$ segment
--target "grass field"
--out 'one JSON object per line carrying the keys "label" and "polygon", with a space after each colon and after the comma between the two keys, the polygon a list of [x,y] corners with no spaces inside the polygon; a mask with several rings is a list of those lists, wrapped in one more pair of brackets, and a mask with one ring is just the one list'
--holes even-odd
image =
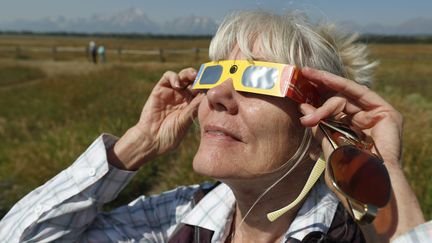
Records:
{"label": "grass field", "polygon": [[[137,121],[141,109],[152,87],[166,69],[177,71],[186,66],[198,67],[200,62],[207,61],[204,52],[199,60],[187,55],[169,55],[162,64],[157,57],[125,57],[107,56],[108,63],[102,65],[95,65],[87,61],[85,53],[70,53],[54,57],[48,53],[38,53],[9,51],[0,53],[0,219],[18,199],[68,166],[79,156],[90,143],[102,133],[106,132],[119,136]],[[381,61],[376,73],[375,89],[395,106],[405,117],[403,167],[418,197],[427,218],[432,219],[432,148],[432,92],[432,45],[380,45],[371,45],[372,58]],[[129,201],[142,193],[155,193],[178,185],[191,183],[206,179],[191,173],[191,163],[198,141],[197,134],[198,128],[194,125],[183,144],[174,152],[153,162],[139,173],[116,201],[110,207]],[[114,39],[105,38],[95,40],[109,48],[151,49],[156,48],[207,48],[209,40],[166,40]],[[0,47],[27,46],[68,46],[85,47],[90,39],[86,38],[0,36]]]}

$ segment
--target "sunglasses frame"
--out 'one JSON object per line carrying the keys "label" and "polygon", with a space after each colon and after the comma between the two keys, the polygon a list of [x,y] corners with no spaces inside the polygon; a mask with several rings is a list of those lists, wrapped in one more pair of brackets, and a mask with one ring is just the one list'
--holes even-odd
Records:
{"label": "sunglasses frame", "polygon": [[[361,138],[345,124],[341,122],[333,120],[321,120],[318,126],[334,149],[330,155],[329,160],[331,159],[333,152],[344,146],[353,146],[360,150],[366,149],[370,150],[373,146],[377,152],[377,154],[371,153],[383,163],[383,160],[376,147],[372,139],[370,137],[370,142],[365,141]],[[326,162],[326,171],[328,172],[328,176],[331,182],[331,186],[333,186],[339,194],[344,197],[349,207],[350,213],[356,221],[362,224],[371,223],[375,218],[378,211],[379,207],[375,205],[361,202],[353,198],[346,193],[339,186],[336,182],[330,161]],[[333,139],[329,130],[335,131],[340,133],[348,144],[340,145]],[[390,201],[391,187],[391,185],[387,197],[386,204]],[[390,186],[390,179],[387,170],[385,170],[387,179]]]}

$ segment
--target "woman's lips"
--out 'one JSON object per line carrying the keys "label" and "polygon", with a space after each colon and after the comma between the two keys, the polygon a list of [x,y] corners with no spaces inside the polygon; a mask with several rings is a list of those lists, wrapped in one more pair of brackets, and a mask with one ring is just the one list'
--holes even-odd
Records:
{"label": "woman's lips", "polygon": [[240,136],[232,132],[225,128],[217,126],[211,125],[207,125],[205,126],[204,127],[204,136],[211,138],[222,139],[232,140],[240,142],[243,142]]}

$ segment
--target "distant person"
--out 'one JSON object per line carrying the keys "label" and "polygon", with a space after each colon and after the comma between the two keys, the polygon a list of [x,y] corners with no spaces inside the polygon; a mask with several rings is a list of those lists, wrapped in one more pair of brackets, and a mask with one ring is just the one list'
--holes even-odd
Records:
{"label": "distant person", "polygon": [[88,54],[90,58],[90,59],[95,65],[97,62],[97,46],[95,42],[94,41],[90,41],[88,47]]}
{"label": "distant person", "polygon": [[101,46],[98,46],[97,50],[99,61],[99,63],[105,63],[106,59],[104,58],[106,57],[105,54],[106,56],[105,51],[105,47],[103,45],[99,45]]}
{"label": "distant person", "polygon": [[[155,85],[146,102],[136,123],[119,138],[106,134],[101,135],[72,165],[19,201],[0,222],[0,242],[39,242],[43,241],[72,242],[282,242],[365,242],[366,238],[378,243],[377,236],[385,242],[424,222],[419,205],[400,168],[402,121],[400,113],[376,93],[365,86],[371,79],[371,64],[367,59],[364,45],[354,42],[354,38],[329,31],[329,26],[316,26],[308,23],[304,17],[290,13],[281,16],[261,11],[234,12],[223,20],[209,47],[209,56],[213,62],[202,65],[199,72],[191,67],[176,73],[168,70]],[[175,149],[182,141],[196,116],[201,130],[201,141],[192,163],[197,173],[214,178],[221,183],[183,186],[154,196],[142,196],[128,204],[108,212],[102,212],[103,205],[115,199],[141,167],[149,166],[148,162]],[[385,172],[374,176],[348,176],[354,171],[379,172],[367,166],[337,173],[346,187],[336,190],[329,182],[329,170],[315,174],[316,165],[329,165],[348,157],[348,165],[366,165],[360,162],[374,161],[373,165],[387,166],[390,175],[393,193],[380,194],[383,184],[368,183],[378,178],[389,178]],[[374,217],[373,202],[365,207],[364,197],[378,200],[391,195],[391,202],[378,215],[374,224],[366,224]],[[350,130],[355,129],[369,133],[384,161],[370,154],[371,143]],[[298,203],[273,222],[269,221],[267,213],[280,209],[293,201]],[[313,186],[306,188],[309,175],[315,175]],[[357,189],[357,182],[366,183],[367,188]],[[333,140],[342,147],[332,149]],[[331,129],[329,118],[337,125]],[[299,68],[294,71],[292,64]],[[304,187],[308,193],[302,193]]]}

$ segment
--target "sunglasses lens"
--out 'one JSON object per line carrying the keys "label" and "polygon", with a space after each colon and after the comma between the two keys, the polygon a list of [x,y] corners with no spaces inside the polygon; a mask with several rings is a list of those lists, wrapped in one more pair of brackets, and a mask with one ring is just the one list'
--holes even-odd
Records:
{"label": "sunglasses lens", "polygon": [[391,187],[390,183],[390,179],[386,169],[381,160],[373,154],[369,152],[361,150],[355,146],[342,146],[336,149],[331,155],[329,159],[335,182],[347,195],[363,203],[372,204],[378,207],[382,207],[386,205],[389,200]]}
{"label": "sunglasses lens", "polygon": [[220,79],[222,72],[223,68],[219,65],[214,65],[216,66],[209,66],[206,68],[205,69],[200,79],[200,84],[215,84]]}
{"label": "sunglasses lens", "polygon": [[272,89],[276,83],[278,79],[278,69],[274,68],[257,66],[251,66],[247,67],[243,74],[242,79],[242,86],[260,89],[266,89],[264,90]]}

